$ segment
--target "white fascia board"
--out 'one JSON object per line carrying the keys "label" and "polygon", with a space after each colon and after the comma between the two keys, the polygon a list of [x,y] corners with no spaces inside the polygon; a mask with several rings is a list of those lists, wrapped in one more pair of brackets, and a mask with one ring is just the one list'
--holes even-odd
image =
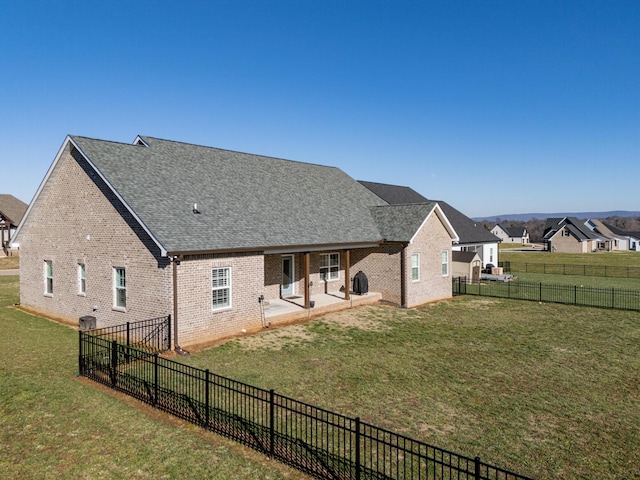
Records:
{"label": "white fascia board", "polygon": [[157,245],[161,252],[161,257],[166,257],[168,252],[148,228],[144,222],[140,219],[136,213],[113,187],[110,183],[77,144],[69,136],[68,139],[80,153],[89,164],[91,167],[100,177],[105,183],[111,191],[121,202],[138,223],[150,237],[155,244]]}
{"label": "white fascia board", "polygon": [[439,217],[440,221],[442,222],[450,236],[453,243],[457,242],[459,241],[459,237],[450,223],[448,219],[437,202],[434,207],[426,217],[420,226],[416,231],[411,239],[409,243],[413,243],[416,237],[425,225],[429,218],[434,214]]}

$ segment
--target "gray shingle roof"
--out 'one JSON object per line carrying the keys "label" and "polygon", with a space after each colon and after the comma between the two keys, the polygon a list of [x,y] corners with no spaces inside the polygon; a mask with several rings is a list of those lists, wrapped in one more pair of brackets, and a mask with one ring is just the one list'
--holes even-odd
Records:
{"label": "gray shingle roof", "polygon": [[10,194],[0,194],[0,214],[13,225],[18,225],[27,209],[28,205]]}
{"label": "gray shingle roof", "polygon": [[411,240],[429,214],[431,213],[436,206],[436,202],[427,202],[425,203],[371,207],[371,211],[380,232],[387,241],[398,242],[407,242]]}
{"label": "gray shingle roof", "polygon": [[373,182],[359,181],[359,183],[366,187],[389,204],[407,204],[428,202],[428,199],[409,187],[385,184]]}
{"label": "gray shingle roof", "polygon": [[476,257],[480,258],[477,252],[465,251],[452,251],[452,261],[457,262],[471,263]]}
{"label": "gray shingle roof", "polygon": [[582,222],[577,217],[567,217],[563,218],[551,218],[547,219],[546,227],[543,239],[549,239],[555,235],[562,227],[566,227],[573,235],[575,237],[581,241],[590,240],[602,240],[603,237],[592,231]]}
{"label": "gray shingle roof", "polygon": [[[286,247],[291,246],[369,243],[382,239],[368,207],[386,203],[337,168],[292,161],[146,137],[141,137],[148,146],[118,143],[73,136],[72,140],[166,250],[172,252]],[[193,203],[198,205],[199,214],[192,213]]]}
{"label": "gray shingle roof", "polygon": [[[448,219],[453,228],[458,235],[460,244],[489,243],[497,243],[499,238],[446,202],[438,200],[437,202]],[[414,190],[409,187],[400,186],[364,181],[359,182],[377,195],[386,202],[393,205],[402,204],[408,204],[429,202],[429,200]]]}

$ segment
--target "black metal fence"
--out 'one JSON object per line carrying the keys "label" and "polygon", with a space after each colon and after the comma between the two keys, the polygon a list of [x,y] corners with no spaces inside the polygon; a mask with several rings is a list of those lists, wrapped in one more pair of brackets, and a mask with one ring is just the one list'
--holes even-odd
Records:
{"label": "black metal fence", "polygon": [[134,346],[142,350],[150,352],[163,352],[170,349],[171,333],[171,315],[134,322],[129,322],[120,325],[90,330],[90,335],[96,337],[102,337],[110,339],[115,339],[127,346]]}
{"label": "black metal fence", "polygon": [[628,266],[595,265],[557,264],[534,263],[506,261],[498,264],[503,267],[505,273],[528,273],[584,276],[626,278],[631,278],[640,279],[640,267]]}
{"label": "black metal fence", "polygon": [[586,287],[575,285],[549,284],[517,281],[468,283],[466,277],[458,277],[453,279],[453,295],[474,295],[555,303],[624,310],[640,311],[640,291],[611,288]]}
{"label": "black metal fence", "polygon": [[466,457],[348,417],[263,389],[163,358],[158,355],[123,344],[92,332],[80,332],[79,368],[80,374],[202,427],[233,439],[312,476],[324,479],[386,479],[529,480],[526,477],[483,462],[478,458]]}

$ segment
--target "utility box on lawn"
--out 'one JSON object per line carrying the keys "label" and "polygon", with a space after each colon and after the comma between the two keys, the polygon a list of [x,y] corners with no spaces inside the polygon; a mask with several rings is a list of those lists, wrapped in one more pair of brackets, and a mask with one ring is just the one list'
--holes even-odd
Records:
{"label": "utility box on lawn", "polygon": [[79,318],[79,326],[80,330],[86,331],[88,330],[92,330],[96,328],[96,317],[92,316],[83,316]]}

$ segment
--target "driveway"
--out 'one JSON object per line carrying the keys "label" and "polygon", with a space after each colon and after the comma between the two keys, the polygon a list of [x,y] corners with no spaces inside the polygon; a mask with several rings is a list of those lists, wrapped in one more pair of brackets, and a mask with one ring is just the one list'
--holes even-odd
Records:
{"label": "driveway", "polygon": [[9,270],[0,270],[0,276],[8,276],[19,275],[19,269],[13,269]]}

